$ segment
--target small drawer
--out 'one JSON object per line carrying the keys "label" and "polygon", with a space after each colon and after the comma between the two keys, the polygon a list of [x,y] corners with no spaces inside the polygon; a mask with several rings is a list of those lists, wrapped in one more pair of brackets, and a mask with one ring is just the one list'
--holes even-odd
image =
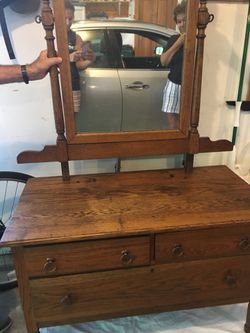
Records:
{"label": "small drawer", "polygon": [[229,227],[213,228],[205,230],[182,231],[165,233],[156,235],[155,246],[155,259],[157,263],[193,260],[207,258],[211,258],[232,256],[246,254],[250,254],[250,226],[235,226],[233,227]]}
{"label": "small drawer", "polygon": [[82,272],[87,272],[110,269],[148,265],[150,261],[150,254],[149,237],[145,236],[135,237],[115,239],[110,239],[80,242],[57,244],[32,247],[26,247],[24,250],[24,258],[29,277],[30,276],[40,276],[77,273]]}

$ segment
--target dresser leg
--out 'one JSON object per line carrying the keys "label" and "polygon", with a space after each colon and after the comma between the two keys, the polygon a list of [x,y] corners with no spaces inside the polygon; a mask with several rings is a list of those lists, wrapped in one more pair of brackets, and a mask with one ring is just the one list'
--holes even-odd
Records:
{"label": "dresser leg", "polygon": [[248,305],[247,313],[246,322],[244,326],[244,329],[245,333],[250,333],[250,302]]}

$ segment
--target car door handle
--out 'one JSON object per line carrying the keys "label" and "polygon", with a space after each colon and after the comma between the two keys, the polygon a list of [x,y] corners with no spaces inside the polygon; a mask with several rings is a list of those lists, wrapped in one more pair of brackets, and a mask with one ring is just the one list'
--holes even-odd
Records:
{"label": "car door handle", "polygon": [[141,90],[150,88],[149,87],[149,85],[145,84],[141,83],[143,82],[135,81],[137,82],[134,82],[131,84],[126,85],[126,89]]}

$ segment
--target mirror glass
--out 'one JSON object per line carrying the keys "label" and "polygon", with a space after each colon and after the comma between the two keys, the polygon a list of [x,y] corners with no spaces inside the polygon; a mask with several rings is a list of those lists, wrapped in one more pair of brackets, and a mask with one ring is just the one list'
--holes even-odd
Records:
{"label": "mirror glass", "polygon": [[[91,12],[86,15],[86,4],[81,6],[81,2],[73,1],[74,11],[69,7],[65,1],[65,14],[68,31],[68,44],[74,111],[75,133],[98,133],[148,131],[179,129],[180,125],[182,67],[184,48],[184,38],[177,47],[177,41],[181,33],[185,33],[186,19],[186,13],[180,11],[176,17],[176,29],[172,29],[162,26],[139,22],[129,19],[104,20],[109,16],[107,12],[101,12],[92,4],[93,10],[91,20],[86,18],[91,16]],[[175,43],[174,55],[164,55]],[[79,9],[83,11],[86,19],[80,20]],[[130,12],[133,2],[127,0],[128,12]]]}

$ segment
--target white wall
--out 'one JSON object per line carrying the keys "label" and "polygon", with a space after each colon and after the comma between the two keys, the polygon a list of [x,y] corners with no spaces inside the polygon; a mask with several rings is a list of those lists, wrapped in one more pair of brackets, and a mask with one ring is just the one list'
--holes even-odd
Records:
{"label": "white wall", "polygon": [[[19,152],[28,149],[41,149],[44,143],[53,143],[55,140],[55,134],[52,109],[49,77],[41,81],[32,82],[28,85],[21,83],[4,85],[0,85],[0,170],[8,170],[21,171],[37,175],[42,172],[45,168],[43,164],[31,165],[32,164],[20,165],[16,164],[16,157]],[[34,23],[34,18],[36,14],[27,15],[16,14],[6,6],[5,12],[9,30],[13,43],[14,49],[17,59],[17,63],[24,64],[30,62],[36,58],[40,50],[46,48],[43,29],[41,25]],[[3,39],[2,33],[0,33],[0,42],[1,46],[0,63],[5,64],[16,63],[10,61],[6,49]],[[49,168],[51,174],[55,174],[59,172],[56,164],[46,167],[45,174]]]}
{"label": "white wall", "polygon": [[[234,108],[226,107],[225,100],[236,100],[243,45],[247,11],[247,4],[233,4],[208,3],[209,11],[215,15],[215,21],[208,25],[205,52],[201,110],[199,131],[201,136],[209,136],[213,140],[222,138],[231,139],[235,113]],[[40,150],[46,144],[54,144],[56,138],[51,100],[49,76],[42,81],[32,82],[28,85],[21,83],[4,85],[0,85],[0,170],[13,170],[26,172],[35,176],[60,174],[60,165],[56,163],[26,164],[20,165],[16,164],[16,157],[19,152],[26,150]],[[35,14],[25,15],[16,14],[6,7],[6,15],[17,58],[17,62],[23,64],[31,61],[38,55],[38,51],[46,47],[42,25],[34,23]],[[236,154],[230,152],[206,154],[201,154],[195,157],[195,165],[228,164],[245,179],[250,182],[250,112],[241,114],[240,123],[238,134]],[[174,167],[180,165],[182,158],[170,156],[167,160],[165,157],[149,159],[128,159],[123,161],[122,170]],[[71,169],[72,173],[106,172],[113,171],[115,160],[110,160],[99,161],[71,162]],[[0,43],[1,47],[0,64],[10,64],[1,33],[0,31]],[[237,159],[238,169],[234,167],[234,155]],[[250,78],[248,65],[246,76]],[[246,84],[243,92],[246,93]]]}
{"label": "white wall", "polygon": [[[227,106],[225,100],[236,100],[237,98],[240,77],[241,61],[246,28],[248,4],[228,4],[222,3],[218,4],[208,3],[209,12],[214,14],[215,18],[213,22],[209,24],[206,32],[207,36],[206,40],[202,89],[201,108],[199,132],[203,136],[208,136],[214,140],[222,138],[231,140],[235,117],[235,108]],[[241,112],[236,145],[236,149],[232,152],[205,154],[200,154],[196,159],[196,165],[217,164],[226,164],[246,180],[250,183],[250,112]],[[244,100],[250,81],[250,45],[249,47],[247,64],[245,74],[244,87],[242,97]]]}
{"label": "white wall", "polygon": [[[61,175],[61,168],[59,163],[16,164],[16,156],[21,152],[27,150],[42,150],[43,146],[47,144],[55,144],[56,136],[51,97],[50,80],[48,75],[46,78],[40,81],[30,82],[27,86],[23,83],[0,85],[0,170],[9,170],[25,172],[34,176],[51,175]],[[12,39],[17,61],[10,61],[4,43],[2,33],[0,28],[0,64],[7,64],[16,63],[23,64],[28,63],[34,60],[38,55],[41,49],[46,48],[45,35],[42,25],[34,22],[34,18],[39,12],[27,15],[16,14],[6,6],[5,13],[9,31]],[[71,173],[110,172],[114,170],[114,160],[105,160],[102,161],[71,162]]]}

